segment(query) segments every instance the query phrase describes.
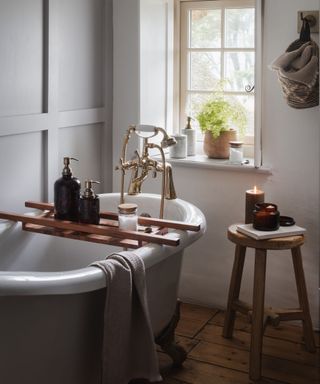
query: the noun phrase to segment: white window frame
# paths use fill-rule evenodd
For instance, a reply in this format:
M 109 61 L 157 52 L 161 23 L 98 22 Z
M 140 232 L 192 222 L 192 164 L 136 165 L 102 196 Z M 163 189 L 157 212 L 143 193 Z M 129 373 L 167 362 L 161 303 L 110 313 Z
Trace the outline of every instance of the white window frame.
M 263 0 L 254 0 L 255 8 L 255 79 L 254 83 L 255 89 L 254 134 L 254 139 L 252 139 L 253 148 L 252 153 L 254 160 L 254 166 L 258 168 L 262 166 L 261 128 L 261 114 L 262 94 L 261 90 L 262 82 L 262 18 Z M 181 51 L 180 38 L 181 24 L 180 15 L 182 3 L 192 2 L 194 3 L 198 2 L 203 4 L 211 2 L 221 2 L 221 0 L 174 0 L 174 85 L 173 120 L 174 131 L 177 133 L 181 131 L 185 124 L 185 119 L 181 112 L 181 106 L 184 102 L 181 98 L 181 79 L 183 75 L 181 67 Z M 248 2 L 245 0 L 224 0 L 223 2 L 234 6 L 237 2 L 243 5 Z

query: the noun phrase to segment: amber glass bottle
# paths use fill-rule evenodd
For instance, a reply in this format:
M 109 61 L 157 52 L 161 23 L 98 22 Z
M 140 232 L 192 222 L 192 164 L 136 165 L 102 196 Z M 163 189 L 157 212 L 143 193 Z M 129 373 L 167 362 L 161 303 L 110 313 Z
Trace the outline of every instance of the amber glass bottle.
M 99 196 L 95 194 L 95 193 L 92 187 L 92 183 L 99 184 L 99 182 L 91 180 L 85 180 L 85 189 L 83 194 L 80 198 L 79 220 L 81 223 L 92 224 L 99 224 L 100 218 L 100 203 Z
M 55 219 L 65 220 L 72 221 L 79 221 L 79 204 L 81 184 L 78 178 L 72 176 L 72 171 L 69 165 L 71 160 L 79 160 L 72 158 L 64 157 L 64 168 L 62 172 L 62 177 L 57 180 L 54 185 L 54 197 Z

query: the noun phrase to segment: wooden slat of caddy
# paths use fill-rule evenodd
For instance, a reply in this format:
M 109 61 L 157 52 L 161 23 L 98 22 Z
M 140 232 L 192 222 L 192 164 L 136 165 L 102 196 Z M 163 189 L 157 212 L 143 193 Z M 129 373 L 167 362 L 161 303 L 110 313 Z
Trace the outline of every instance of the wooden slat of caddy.
M 139 216 L 138 219 L 138 224 L 145 226 L 150 226 L 154 225 L 155 226 L 171 228 L 176 229 L 187 230 L 197 232 L 201 229 L 199 224 L 193 224 L 170 220 L 143 217 Z M 52 203 L 41 203 L 29 201 L 25 201 L 25 206 L 30 208 L 34 208 L 42 210 L 48 210 L 53 211 L 54 208 Z M 105 219 L 118 220 L 118 214 L 111 212 L 100 212 L 100 217 Z
M 23 230 L 30 232 L 44 234 L 53 236 L 85 241 L 94 243 L 105 244 L 128 248 L 135 249 L 139 248 L 142 243 L 135 240 L 123 239 L 107 236 L 93 234 L 83 233 L 67 230 L 63 230 L 55 228 L 44 226 L 27 223 L 23 223 Z
M 20 215 L 12 213 L 0 212 L 0 218 L 15 221 L 20 221 L 23 223 L 28 223 L 62 229 L 70 230 L 79 232 L 103 235 L 124 239 L 129 239 L 173 246 L 177 246 L 180 242 L 180 238 L 172 239 L 157 235 L 141 233 L 133 231 L 127 231 L 112 227 L 98 225 L 84 224 L 67 221 L 62 221 L 44 217 L 35 217 Z

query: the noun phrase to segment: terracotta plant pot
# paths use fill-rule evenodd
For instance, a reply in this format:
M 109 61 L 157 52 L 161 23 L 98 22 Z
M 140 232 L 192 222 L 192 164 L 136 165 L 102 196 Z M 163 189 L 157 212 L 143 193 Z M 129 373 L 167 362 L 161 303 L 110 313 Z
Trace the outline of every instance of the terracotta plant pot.
M 236 130 L 231 129 L 228 131 L 222 132 L 218 138 L 214 139 L 210 131 L 205 132 L 203 149 L 205 153 L 209 158 L 222 159 L 229 159 L 229 142 L 236 140 Z

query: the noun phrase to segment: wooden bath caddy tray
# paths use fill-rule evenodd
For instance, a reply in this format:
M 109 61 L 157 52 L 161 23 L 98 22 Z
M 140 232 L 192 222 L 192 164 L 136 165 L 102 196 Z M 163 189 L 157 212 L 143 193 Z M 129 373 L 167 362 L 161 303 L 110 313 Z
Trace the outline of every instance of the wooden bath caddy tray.
M 134 231 L 120 230 L 118 227 L 118 214 L 111 212 L 100 212 L 100 225 L 85 224 L 69 221 L 58 220 L 54 219 L 54 204 L 26 201 L 24 206 L 41 210 L 44 212 L 36 216 L 30 216 L 4 212 L 0 212 L 0 219 L 4 219 L 22 222 L 23 229 L 27 231 L 80 240 L 123 247 L 136 249 L 147 243 L 151 243 L 162 244 L 172 246 L 178 246 L 180 242 L 180 238 L 167 238 L 162 236 L 168 232 L 168 228 L 193 231 L 200 231 L 200 225 L 196 225 L 175 221 L 143 217 L 138 217 L 138 224 L 141 226 L 151 227 L 151 233 L 146 233 L 143 231 Z

